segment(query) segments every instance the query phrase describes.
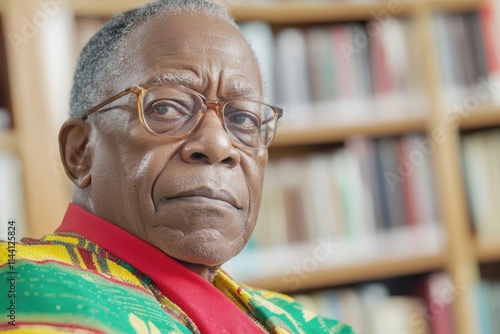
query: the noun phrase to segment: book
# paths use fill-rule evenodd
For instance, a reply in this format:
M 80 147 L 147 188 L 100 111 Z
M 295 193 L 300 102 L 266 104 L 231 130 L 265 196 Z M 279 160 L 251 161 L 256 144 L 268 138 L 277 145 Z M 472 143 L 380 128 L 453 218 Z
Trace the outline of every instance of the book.
M 345 149 L 352 155 L 352 159 L 354 163 L 354 170 L 357 171 L 355 176 L 359 189 L 357 192 L 357 198 L 353 201 L 358 203 L 359 219 L 358 225 L 363 227 L 359 230 L 362 232 L 360 236 L 363 240 L 362 242 L 367 248 L 374 247 L 373 243 L 377 232 L 377 219 L 384 219 L 378 217 L 378 204 L 377 200 L 379 194 L 376 186 L 374 171 L 374 150 L 373 143 L 370 139 L 360 136 L 348 138 L 345 143 Z
M 304 179 L 297 176 L 304 174 L 304 161 L 301 159 L 284 159 L 278 162 L 277 168 L 279 169 L 278 176 L 281 184 L 285 206 L 286 227 L 288 244 L 307 242 L 310 239 L 311 231 L 315 226 L 307 219 L 305 203 L 304 183 Z
M 361 112 L 357 114 L 359 116 L 354 118 L 355 121 L 359 121 L 368 117 L 372 119 L 374 118 L 371 112 L 374 93 L 374 90 L 372 82 L 372 72 L 370 66 L 370 51 L 367 45 L 360 41 L 368 41 L 369 37 L 363 25 L 359 23 L 348 23 L 347 26 L 349 30 L 351 39 L 351 45 L 356 46 L 354 53 L 349 56 L 350 61 L 355 63 L 356 71 L 356 76 L 357 94 L 360 105 Z
M 485 37 L 485 32 L 482 30 L 480 18 L 479 14 L 476 12 L 471 12 L 469 13 L 465 13 L 463 14 L 466 26 L 469 29 L 466 29 L 466 38 L 471 48 L 473 55 L 473 59 L 475 71 L 475 75 L 474 79 L 476 84 L 479 79 L 487 79 L 490 71 L 487 60 L 486 51 L 486 46 L 484 42 Z
M 378 95 L 377 99 L 380 104 L 380 108 L 377 112 L 377 119 L 403 117 L 407 116 L 400 111 L 405 110 L 408 105 L 408 99 L 410 95 L 410 68 L 417 64 L 410 64 L 408 52 L 409 47 L 406 32 L 408 24 L 408 20 L 400 19 L 393 19 L 390 24 L 381 26 L 380 41 L 379 41 L 382 51 L 379 51 L 382 57 L 379 61 L 381 64 L 382 74 L 386 77 L 384 81 L 385 90 Z
M 484 51 L 486 60 L 488 75 L 488 79 L 486 83 L 486 87 L 490 93 L 489 96 L 491 98 L 491 102 L 495 104 L 500 104 L 500 94 L 491 94 L 496 88 L 496 86 L 500 80 L 500 42 L 496 35 L 500 28 L 500 5 L 498 1 L 486 1 L 481 4 L 478 10 L 478 15 L 480 30 L 483 37 L 484 47 Z
M 0 17 L 0 81 L 0 107 L 1 111 L 0 116 L 0 130 L 10 128 L 13 124 L 12 120 L 11 107 L 10 85 L 9 82 L 9 73 L 7 59 L 5 34 L 4 34 L 2 22 L 2 18 Z
M 311 229 L 312 234 L 310 239 L 314 240 L 319 237 L 331 236 L 334 238 L 339 238 L 343 236 L 343 214 L 339 199 L 338 189 L 334 175 L 334 165 L 329 154 L 319 153 L 311 156 L 305 162 L 304 179 L 305 177 L 305 189 L 304 204 L 307 208 L 306 213 L 308 216 L 308 221 L 315 227 Z
M 387 204 L 389 224 L 389 228 L 396 228 L 400 226 L 404 226 L 407 222 L 405 206 L 404 203 L 403 188 L 402 184 L 404 180 L 399 174 L 398 167 L 398 141 L 394 138 L 381 138 L 376 141 L 377 152 L 380 157 L 380 182 L 387 200 Z
M 403 177 L 402 182 L 405 201 L 405 206 L 407 214 L 407 224 L 411 227 L 412 233 L 412 238 L 414 243 L 430 250 L 442 247 L 444 239 L 444 230 L 440 223 L 440 219 L 438 209 L 438 201 L 434 187 L 434 177 L 431 159 L 435 149 L 436 143 L 420 134 L 414 133 L 403 136 L 399 141 L 399 154 L 398 158 L 399 162 L 398 171 L 400 176 Z
M 341 288 L 330 288 L 318 292 L 298 294 L 291 296 L 315 313 L 328 318 L 337 319 L 349 324 L 362 333 L 387 334 L 417 333 L 432 334 L 446 334 L 450 332 L 435 332 L 431 329 L 428 318 L 425 313 L 425 302 L 420 296 L 404 295 L 391 295 L 390 284 L 376 282 Z
M 407 224 L 410 226 L 416 226 L 423 222 L 421 205 L 422 199 L 417 192 L 418 184 L 415 175 L 416 174 L 415 169 L 420 167 L 411 162 L 412 154 L 416 153 L 414 143 L 406 136 L 398 140 L 398 176 L 402 178 L 403 194 L 404 204 L 406 209 L 407 219 Z
M 314 116 L 311 103 L 311 97 L 307 64 L 307 55 L 305 37 L 303 31 L 297 28 L 287 28 L 276 34 L 276 59 L 275 63 L 276 73 L 276 92 L 277 104 L 287 110 L 287 127 L 301 127 L 314 122 Z
M 359 69 L 357 66 L 355 55 L 356 50 L 352 50 L 353 40 L 352 32 L 349 26 L 345 24 L 334 24 L 329 29 L 330 39 L 328 44 L 331 48 L 335 63 L 335 74 L 333 78 L 334 82 L 334 95 L 336 99 L 335 106 L 335 116 L 338 120 L 337 122 L 356 120 L 361 119 L 366 113 L 365 105 L 362 100 L 359 93 L 359 87 L 360 83 L 357 82 L 357 72 Z
M 458 58 L 462 84 L 463 86 L 467 88 L 469 93 L 474 86 L 479 74 L 477 59 L 474 56 L 474 51 L 472 43 L 471 28 L 470 23 L 468 20 L 468 13 L 461 13 L 457 14 L 449 14 L 449 21 L 450 27 L 453 34 L 450 36 L 454 44 L 454 49 L 457 53 L 454 56 Z
M 415 321 L 415 316 L 419 314 L 420 309 L 423 307 L 423 303 L 419 298 L 403 296 L 393 296 L 373 310 L 370 317 L 371 321 L 371 331 L 368 333 L 377 334 L 398 334 L 402 333 L 413 334 L 430 334 L 428 324 L 424 317 Z
M 390 28 L 379 28 L 382 30 L 380 33 L 370 36 L 369 50 L 370 54 L 370 63 L 373 92 L 374 94 L 374 111 L 379 117 L 387 114 L 391 115 L 394 113 L 393 106 L 390 101 L 390 96 L 394 89 L 394 84 L 392 81 L 389 65 L 388 49 L 384 46 L 384 36 Z M 399 48 L 398 42 L 394 41 L 393 48 Z M 392 28 L 393 24 L 387 26 Z
M 263 248 L 280 247 L 288 245 L 286 215 L 286 206 L 282 184 L 279 178 L 279 166 L 274 162 L 270 162 L 266 168 L 266 172 L 261 207 L 255 231 L 257 242 L 256 246 Z
M 414 319 L 415 322 L 421 322 L 423 318 L 429 324 L 430 332 L 433 334 L 454 334 L 452 305 L 458 291 L 447 274 L 443 272 L 438 272 L 436 273 L 432 273 L 422 279 L 417 286 L 418 295 L 422 297 L 425 305 L 419 314 L 420 318 Z
M 305 30 L 305 37 L 307 57 L 307 63 L 312 103 L 316 103 L 333 100 L 335 97 L 334 79 L 338 74 L 334 65 L 336 61 L 330 41 L 330 35 L 328 29 L 323 27 L 314 27 Z
M 259 21 L 252 21 L 239 24 L 240 29 L 254 52 L 257 59 L 262 76 L 264 88 L 264 100 L 271 104 L 275 104 L 276 102 L 274 66 L 275 54 L 274 50 L 275 46 L 274 37 L 270 25 L 267 23 Z
M 476 325 L 479 330 L 478 333 L 487 334 L 494 334 L 494 315 L 491 308 L 492 303 L 491 300 L 493 296 L 492 295 L 489 282 L 485 280 L 480 280 L 474 288 L 475 304 L 475 309 L 476 313 L 475 316 L 477 324 Z
M 428 94 L 426 90 L 426 85 L 424 60 L 425 58 L 423 50 L 421 46 L 421 37 L 417 20 L 407 20 L 403 26 L 404 30 L 407 49 L 408 63 L 409 64 L 408 73 L 409 81 L 408 79 L 407 97 L 403 116 L 410 118 L 413 117 L 421 117 L 431 110 Z
M 435 13 L 434 18 L 436 36 L 435 41 L 438 52 L 439 63 L 443 92 L 443 101 L 445 106 L 449 106 L 460 101 L 466 94 L 466 87 L 464 87 L 464 83 L 461 60 L 458 57 L 457 43 L 460 43 L 458 33 L 455 29 L 455 24 L 454 15 L 458 14 L 451 14 Z
M 498 160 L 497 148 L 500 143 L 500 135 L 498 130 L 491 131 L 491 130 L 464 135 L 461 142 L 464 170 L 464 174 L 473 227 L 479 238 L 491 239 L 500 236 L 500 224 L 498 221 L 499 209 L 497 204 L 499 199 L 499 192 L 497 188 L 499 182 L 500 176 L 497 168 L 499 163 Z
M 500 334 L 500 319 L 498 316 L 500 313 L 500 282 L 497 280 L 493 281 L 490 281 L 490 293 L 491 291 L 490 300 L 490 312 L 492 320 L 492 324 L 493 334 Z

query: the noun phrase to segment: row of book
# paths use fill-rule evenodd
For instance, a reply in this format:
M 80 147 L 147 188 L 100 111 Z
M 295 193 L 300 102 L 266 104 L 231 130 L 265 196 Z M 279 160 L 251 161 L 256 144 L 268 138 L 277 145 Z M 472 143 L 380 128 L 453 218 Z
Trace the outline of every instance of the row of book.
M 461 149 L 462 147 L 462 158 L 472 225 L 479 238 L 493 240 L 500 238 L 500 206 L 497 204 L 500 203 L 500 152 L 498 148 L 500 147 L 500 128 L 489 130 L 485 130 L 462 135 Z
M 341 123 L 361 120 L 419 116 L 429 108 L 425 92 L 422 35 L 414 19 L 392 17 L 385 22 L 376 19 L 363 23 L 357 22 L 315 26 L 306 28 L 290 27 L 275 31 L 266 23 L 250 22 L 241 24 L 241 29 L 256 53 L 262 69 L 268 100 L 287 109 L 289 125 L 303 126 L 308 123 L 327 122 Z M 500 41 L 495 37 L 496 25 L 494 4 L 484 4 L 478 12 L 455 13 L 435 13 L 433 26 L 444 87 L 444 98 L 447 102 L 462 102 L 462 107 L 475 108 L 483 104 L 500 103 Z
M 7 240 L 9 229 L 9 221 L 15 221 L 15 235 L 17 242 L 21 237 L 25 236 L 25 225 L 23 188 L 22 175 L 22 165 L 20 160 L 17 155 L 9 151 L 0 151 L 0 240 Z
M 500 4 L 496 1 L 485 1 L 478 12 L 454 13 L 441 13 L 434 16 L 437 46 L 444 91 L 443 99 L 447 105 L 458 106 L 472 108 L 481 104 L 500 103 L 500 41 L 496 35 L 500 26 L 498 22 L 500 18 Z
M 417 31 L 412 20 L 403 20 L 394 18 L 387 25 L 374 21 L 367 24 L 354 22 L 305 28 L 288 27 L 274 34 L 270 26 L 259 21 L 241 24 L 242 31 L 255 51 L 260 63 L 266 87 L 267 99 L 285 108 L 290 126 L 329 121 L 337 123 L 363 120 L 367 117 L 375 118 L 408 117 L 419 115 L 426 110 L 427 104 L 422 82 L 422 53 L 418 45 Z
M 443 244 L 443 232 L 439 216 L 431 162 L 436 143 L 422 135 L 414 133 L 402 136 L 373 139 L 358 137 L 347 139 L 344 146 L 334 149 L 296 157 L 274 158 L 270 161 L 267 168 L 259 217 L 253 236 L 239 257 L 240 263 L 253 263 L 254 270 L 249 272 L 243 268 L 232 268 L 234 274 L 243 279 L 259 276 L 278 275 L 309 256 L 314 256 L 316 248 L 326 244 L 334 245 L 331 257 L 317 261 L 318 265 L 333 266 L 348 262 L 370 261 L 375 256 L 386 258 L 393 256 L 415 255 L 416 250 L 431 253 L 440 251 Z
M 372 283 L 353 288 L 326 290 L 306 295 L 302 294 L 294 296 L 300 303 L 312 311 L 328 318 L 340 320 L 354 327 L 362 333 L 379 334 L 454 334 L 451 307 L 456 289 L 446 274 L 440 273 L 432 273 L 410 285 L 413 291 L 406 291 L 406 296 L 398 291 L 395 295 L 387 283 Z
M 409 134 L 399 137 L 390 137 L 374 139 L 362 137 L 355 137 L 347 139 L 344 146 L 332 151 L 297 157 L 289 157 L 272 160 L 268 165 L 259 220 L 256 230 L 256 243 L 263 247 L 279 244 L 299 243 L 310 241 L 322 236 L 331 235 L 336 238 L 354 238 L 392 230 L 408 226 L 437 225 L 439 220 L 436 201 L 431 161 L 435 143 L 420 134 Z
M 478 323 L 479 333 L 484 334 L 500 334 L 500 319 L 498 316 L 500 313 L 500 280 L 481 280 L 478 284 L 475 291 L 476 295 L 476 312 L 477 310 L 476 318 Z

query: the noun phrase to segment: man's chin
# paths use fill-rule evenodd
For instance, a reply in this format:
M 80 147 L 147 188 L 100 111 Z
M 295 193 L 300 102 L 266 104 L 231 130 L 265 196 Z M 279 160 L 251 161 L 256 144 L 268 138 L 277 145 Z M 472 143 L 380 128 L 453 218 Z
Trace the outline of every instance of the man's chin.
M 233 252 L 229 250 L 223 250 L 211 249 L 208 244 L 206 248 L 202 249 L 203 245 L 198 245 L 201 246 L 194 249 L 189 249 L 189 252 L 181 252 L 176 256 L 168 254 L 173 258 L 182 263 L 191 264 L 194 266 L 207 267 L 219 267 L 236 255 L 237 252 Z

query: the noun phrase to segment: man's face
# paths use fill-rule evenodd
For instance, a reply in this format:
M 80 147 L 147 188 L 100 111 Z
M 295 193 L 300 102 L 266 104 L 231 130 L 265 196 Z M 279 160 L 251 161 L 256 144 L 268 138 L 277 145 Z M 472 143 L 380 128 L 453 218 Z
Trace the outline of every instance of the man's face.
M 173 140 L 151 135 L 140 125 L 134 99 L 130 97 L 120 100 L 127 108 L 117 108 L 96 116 L 90 141 L 94 146 L 91 174 L 91 196 L 95 214 L 130 232 L 178 260 L 209 266 L 220 265 L 238 253 L 249 239 L 256 221 L 261 195 L 264 170 L 267 159 L 267 150 L 241 149 L 233 146 L 214 110 L 210 108 L 195 133 L 183 140 Z M 261 81 L 256 60 L 241 34 L 229 23 L 200 14 L 183 14 L 162 18 L 157 18 L 142 25 L 128 36 L 127 67 L 111 88 L 114 94 L 137 83 L 152 83 L 155 77 L 165 74 L 167 79 L 201 93 L 210 100 L 227 100 L 237 98 L 261 99 Z

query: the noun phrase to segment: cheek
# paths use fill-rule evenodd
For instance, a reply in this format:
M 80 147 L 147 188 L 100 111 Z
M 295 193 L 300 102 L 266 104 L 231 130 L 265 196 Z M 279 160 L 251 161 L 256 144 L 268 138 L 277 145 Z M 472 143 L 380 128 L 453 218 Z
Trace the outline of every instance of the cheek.
M 155 156 L 156 156 L 154 151 L 149 151 L 142 155 L 137 158 L 137 162 L 133 163 L 128 172 L 129 177 L 131 181 L 138 180 L 144 180 L 151 172 L 155 163 Z M 124 163 L 131 162 L 129 161 L 124 161 Z
M 249 218 L 252 222 L 251 226 L 253 227 L 256 221 L 261 199 L 264 179 L 265 169 L 267 162 L 268 154 L 267 156 L 267 151 L 259 152 L 253 156 L 248 156 L 244 158 L 245 164 L 244 170 L 246 177 L 248 187 L 250 202 Z
M 256 176 L 253 178 L 254 186 L 254 193 L 258 195 L 259 199 L 261 197 L 264 179 L 266 164 L 267 166 L 268 157 L 267 150 L 260 152 L 254 157 L 252 167 L 253 171 L 252 169 L 251 173 Z
M 115 210 L 115 213 L 107 212 L 106 217 L 115 222 L 119 221 L 129 226 L 128 231 L 133 226 L 134 233 L 140 227 L 144 227 L 146 222 L 154 213 L 154 205 L 152 199 L 152 190 L 157 177 L 175 154 L 175 145 L 164 145 L 153 138 L 146 137 L 136 131 L 130 131 L 123 133 L 102 133 L 97 139 L 99 144 L 95 149 L 92 176 L 92 183 L 93 203 L 103 203 L 107 211 Z

